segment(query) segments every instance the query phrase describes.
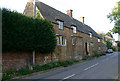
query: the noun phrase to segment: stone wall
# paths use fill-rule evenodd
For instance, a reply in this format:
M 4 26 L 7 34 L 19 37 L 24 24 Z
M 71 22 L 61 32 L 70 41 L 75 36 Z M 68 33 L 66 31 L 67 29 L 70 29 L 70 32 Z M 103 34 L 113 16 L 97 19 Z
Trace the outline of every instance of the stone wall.
M 19 70 L 17 69 L 24 68 L 29 67 L 29 66 L 32 62 L 33 58 L 32 55 L 33 57 L 32 52 L 6 52 L 8 53 L 3 53 L 2 56 L 2 70 L 4 71 L 10 69 L 14 69 Z M 35 56 L 35 65 L 40 65 L 51 62 L 51 58 L 50 55 L 52 54 L 44 54 L 36 53 Z

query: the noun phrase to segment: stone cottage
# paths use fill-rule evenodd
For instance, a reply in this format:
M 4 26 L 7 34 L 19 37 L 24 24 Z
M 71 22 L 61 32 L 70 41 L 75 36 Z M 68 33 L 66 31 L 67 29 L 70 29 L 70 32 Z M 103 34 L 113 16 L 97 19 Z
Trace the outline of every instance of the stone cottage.
M 80 20 L 77 20 L 73 18 L 72 14 L 73 10 L 67 10 L 67 14 L 65 14 L 47 5 L 43 3 L 38 1 L 34 3 L 33 1 L 29 1 L 27 4 L 23 13 L 24 14 L 27 16 L 33 17 L 33 16 L 37 17 L 39 14 L 39 17 L 45 19 L 49 21 L 53 24 L 56 35 L 57 42 L 57 46 L 54 53 L 56 55 L 54 55 L 56 60 L 63 60 L 76 58 L 77 59 L 81 59 L 83 53 L 91 55 L 93 55 L 93 51 L 100 51 L 101 49 L 101 37 L 89 26 L 85 24 L 84 23 L 84 17 L 81 17 Z
M 67 10 L 67 14 L 61 12 L 52 7 L 48 6 L 48 5 L 38 1 L 34 3 L 32 0 L 30 0 L 27 4 L 23 13 L 25 15 L 31 17 L 39 17 L 47 20 L 51 22 L 52 23 L 56 34 L 57 44 L 56 48 L 54 53 L 50 54 L 42 55 L 44 54 L 35 54 L 35 56 L 32 56 L 32 53 L 20 53 L 22 52 L 16 53 L 9 53 L 3 54 L 3 69 L 15 68 L 16 69 L 23 67 L 25 67 L 31 62 L 29 62 L 31 57 L 35 59 L 31 59 L 34 60 L 35 64 L 42 64 L 46 63 L 51 62 L 51 58 L 53 62 L 54 61 L 62 61 L 72 59 L 82 59 L 83 54 L 90 56 L 92 56 L 94 53 L 94 51 L 102 51 L 101 47 L 102 47 L 101 37 L 89 26 L 84 23 L 84 17 L 81 17 L 80 20 L 73 18 L 72 14 L 73 10 Z

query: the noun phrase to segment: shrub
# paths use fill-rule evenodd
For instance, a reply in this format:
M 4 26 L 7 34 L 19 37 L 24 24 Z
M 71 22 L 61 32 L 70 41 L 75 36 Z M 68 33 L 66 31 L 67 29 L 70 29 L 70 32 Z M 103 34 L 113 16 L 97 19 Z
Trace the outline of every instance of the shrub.
M 83 57 L 82 60 L 87 60 L 87 58 L 85 57 Z
M 6 80 L 12 78 L 13 76 L 14 74 L 15 76 L 16 71 L 14 69 L 10 69 L 4 72 L 3 73 L 2 80 Z
M 41 66 L 39 65 L 35 65 L 37 66 L 33 67 L 33 71 L 29 70 L 31 69 L 26 68 L 22 68 L 17 71 L 16 71 L 12 69 L 11 69 L 7 71 L 3 72 L 3 76 L 2 80 L 6 80 L 14 77 L 15 76 L 20 76 L 33 73 L 33 72 L 37 72 L 46 70 L 54 68 L 59 67 L 61 66 L 66 67 L 75 63 L 79 62 L 79 60 L 67 60 L 65 61 L 51 62 L 52 63 L 45 64 Z
M 34 72 L 27 68 L 22 68 L 18 70 L 17 73 L 18 76 L 29 74 L 30 74 Z
M 54 50 L 56 46 L 56 38 L 55 33 L 53 27 L 53 25 L 48 21 L 44 19 L 36 19 L 30 18 L 26 16 L 16 12 L 5 9 L 2 9 L 2 36 L 3 52 L 10 51 L 31 51 L 36 50 L 34 51 L 39 52 L 43 54 L 44 53 L 49 53 L 54 52 Z
M 101 55 L 96 51 L 92 52 L 94 53 L 94 57 L 99 57 Z

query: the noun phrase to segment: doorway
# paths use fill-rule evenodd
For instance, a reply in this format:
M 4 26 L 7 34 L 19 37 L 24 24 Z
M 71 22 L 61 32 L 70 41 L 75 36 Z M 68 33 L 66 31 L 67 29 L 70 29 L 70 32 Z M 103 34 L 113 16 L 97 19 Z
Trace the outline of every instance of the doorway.
M 87 56 L 89 54 L 88 49 L 88 44 L 89 43 L 85 42 L 85 51 Z

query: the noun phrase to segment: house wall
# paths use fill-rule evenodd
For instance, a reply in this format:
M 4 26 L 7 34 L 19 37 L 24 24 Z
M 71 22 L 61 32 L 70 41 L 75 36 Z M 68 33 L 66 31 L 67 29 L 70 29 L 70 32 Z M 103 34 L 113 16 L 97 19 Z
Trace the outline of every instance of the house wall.
M 74 59 L 80 59 L 82 58 L 82 54 L 85 53 L 85 44 L 87 41 L 88 45 L 88 51 L 91 56 L 95 55 L 94 54 L 94 51 L 98 51 L 98 45 L 102 46 L 101 45 L 101 41 L 99 44 L 98 42 L 98 38 L 93 36 L 91 39 L 90 36 L 87 34 L 77 31 L 76 35 L 75 33 L 74 35 L 73 30 L 72 28 L 64 27 L 64 29 L 62 30 L 58 28 L 58 24 L 53 23 L 54 29 L 56 34 L 63 34 L 61 35 L 65 36 L 66 40 L 66 46 L 61 46 L 57 45 L 55 50 L 55 54 L 57 58 L 58 57 L 57 59 L 61 60 Z M 72 45 L 72 38 L 76 38 L 80 40 L 79 43 L 81 42 L 81 44 L 76 45 Z M 92 40 L 94 44 L 94 45 L 93 49 L 90 44 L 91 42 Z M 76 37 L 76 36 L 80 36 L 80 37 Z M 83 38 L 80 38 L 81 36 Z M 71 36 L 72 35 L 74 36 Z

